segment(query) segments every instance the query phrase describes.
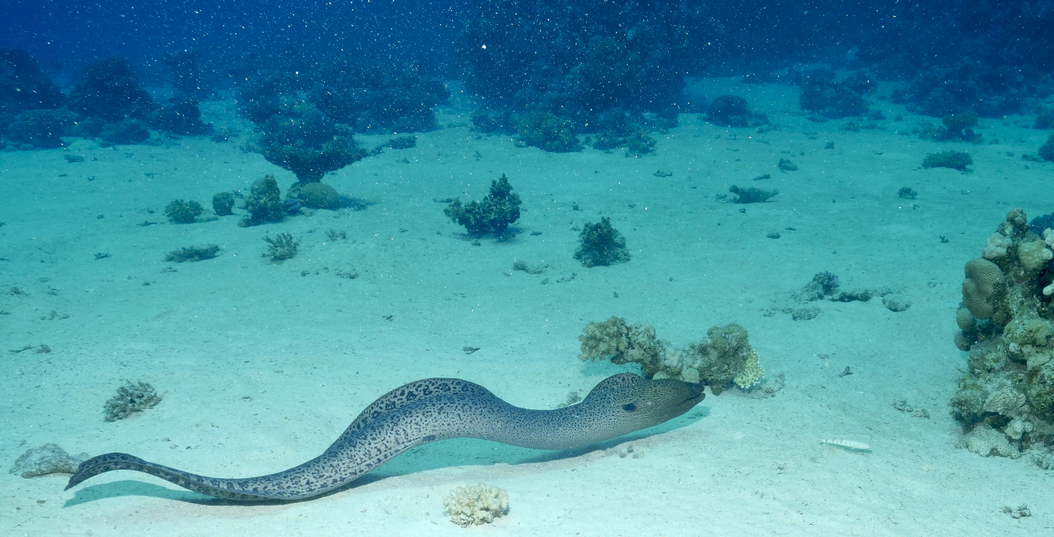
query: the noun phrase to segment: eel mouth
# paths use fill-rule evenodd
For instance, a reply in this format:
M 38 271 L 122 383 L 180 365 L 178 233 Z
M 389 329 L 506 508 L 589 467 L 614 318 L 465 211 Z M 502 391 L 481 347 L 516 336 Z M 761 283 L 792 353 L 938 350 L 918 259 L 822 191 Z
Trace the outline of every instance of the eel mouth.
M 687 393 L 682 401 L 672 406 L 669 413 L 672 418 L 683 414 L 690 410 L 701 402 L 705 397 L 705 384 L 684 382 L 686 386 Z
M 705 398 L 705 385 L 698 383 L 685 383 L 689 385 L 689 392 L 688 397 L 680 404 L 694 406 L 700 402 Z

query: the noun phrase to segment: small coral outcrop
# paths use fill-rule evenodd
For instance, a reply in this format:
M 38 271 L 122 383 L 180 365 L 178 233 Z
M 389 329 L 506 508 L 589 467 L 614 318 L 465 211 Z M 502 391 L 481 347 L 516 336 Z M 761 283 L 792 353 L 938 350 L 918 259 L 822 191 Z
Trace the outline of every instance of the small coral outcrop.
M 764 375 L 758 356 L 749 343 L 747 331 L 736 323 L 710 328 L 705 339 L 681 349 L 670 346 L 669 342 L 657 338 L 651 325 L 628 324 L 623 318 L 613 316 L 604 323 L 591 322 L 585 327 L 583 335 L 579 336 L 581 347 L 580 359 L 584 361 L 597 360 L 609 360 L 615 364 L 638 363 L 645 378 L 672 378 L 709 385 L 715 395 L 733 386 L 746 390 L 757 385 Z
M 66 100 L 65 96 L 55 83 L 42 71 L 37 61 L 26 50 L 15 48 L 0 48 L 0 115 L 15 115 L 23 111 L 38 109 L 56 109 L 63 105 Z M 0 125 L 3 125 L 3 118 L 0 118 Z
M 748 389 L 758 384 L 764 375 L 758 356 L 749 343 L 747 331 L 737 324 L 733 323 L 729 325 L 708 329 L 707 338 L 688 346 L 676 356 L 668 355 L 665 363 L 672 373 L 680 369 L 678 378 L 690 382 L 703 382 L 710 386 L 715 395 L 734 385 L 742 389 Z M 698 375 L 699 381 L 689 380 Z
M 203 214 L 204 210 L 200 203 L 193 201 L 186 201 L 181 199 L 177 199 L 169 203 L 166 207 L 164 212 L 172 223 L 183 224 L 194 223 L 199 215 Z
M 117 145 L 132 145 L 147 142 L 150 138 L 150 133 L 146 124 L 142 121 L 130 118 L 127 118 L 123 120 L 103 125 L 100 131 L 93 135 L 98 137 L 100 141 L 100 145 L 104 147 L 111 147 Z
M 971 111 L 968 111 L 957 114 L 950 114 L 942 117 L 942 126 L 938 129 L 925 129 L 920 134 L 920 138 L 941 141 L 953 141 L 979 143 L 982 141 L 982 136 L 973 130 L 978 125 L 978 118 L 977 114 Z
M 571 152 L 580 151 L 582 147 L 575 133 L 574 125 L 570 120 L 559 117 L 550 112 L 532 111 L 522 116 L 517 129 L 517 144 L 524 147 L 529 146 L 536 147 L 548 152 Z
M 502 174 L 498 180 L 492 182 L 489 194 L 481 201 L 472 201 L 465 205 L 457 198 L 444 210 L 445 214 L 455 222 L 465 227 L 469 235 L 478 237 L 491 235 L 500 238 L 507 236 L 509 226 L 519 218 L 521 201 L 518 195 L 514 193 L 506 175 Z
M 1054 162 L 1054 134 L 1051 134 L 1044 143 L 1038 148 L 1037 157 L 1045 161 Z
M 738 96 L 728 95 L 722 95 L 711 101 L 707 108 L 707 121 L 716 125 L 727 127 L 739 128 L 757 126 L 769 123 L 767 117 L 762 114 L 756 114 L 750 108 L 746 99 Z
M 212 259 L 216 257 L 221 249 L 218 245 L 213 244 L 205 247 L 185 247 L 172 251 L 165 256 L 164 261 L 179 263 L 190 261 L 195 262 Z
M 968 353 L 966 374 L 960 379 L 958 389 L 951 402 L 953 414 L 963 427 L 962 447 L 984 456 L 995 455 L 1015 458 L 1031 448 L 1037 459 L 1050 455 L 1050 446 L 1054 441 L 1054 307 L 1051 302 L 1054 290 L 1054 230 L 1044 229 L 1041 237 L 1029 225 L 1022 209 L 1013 209 L 982 248 L 982 256 L 967 262 L 962 286 L 963 304 L 956 312 L 955 345 Z
M 235 204 L 235 198 L 233 194 L 229 192 L 222 192 L 214 195 L 212 201 L 214 213 L 218 216 L 226 216 L 234 214 L 232 210 Z
M 922 168 L 949 168 L 964 172 L 968 171 L 968 166 L 973 164 L 973 159 L 968 153 L 951 150 L 949 151 L 943 151 L 936 153 L 927 154 L 922 163 Z
M 242 227 L 254 226 L 269 222 L 278 222 L 284 219 L 287 211 L 281 199 L 279 187 L 273 176 L 268 175 L 252 183 L 250 190 L 250 196 L 245 199 L 244 207 L 249 213 L 240 220 L 238 225 Z
M 119 387 L 116 394 L 104 404 L 105 420 L 109 422 L 125 419 L 157 405 L 161 400 L 155 389 L 148 383 L 141 381 L 134 383 L 130 381 Z
M 733 185 L 729 188 L 729 192 L 737 195 L 737 198 L 733 200 L 733 203 L 743 204 L 754 203 L 764 203 L 769 199 L 779 194 L 779 190 L 775 189 L 771 190 L 762 189 L 757 187 L 740 187 Z
M 323 183 L 319 182 L 317 183 L 307 183 L 302 185 L 296 193 L 297 197 L 305 207 L 315 209 L 338 210 L 341 206 L 341 202 L 339 194 L 333 187 Z
M 299 240 L 295 239 L 291 233 L 280 233 L 273 240 L 270 236 L 266 236 L 262 239 L 269 245 L 268 251 L 262 254 L 265 257 L 269 257 L 272 262 L 281 262 L 295 257 L 298 251 Z
M 611 225 L 610 218 L 603 217 L 600 222 L 588 223 L 584 226 L 580 236 L 580 244 L 573 257 L 580 261 L 584 267 L 606 266 L 630 261 L 630 254 L 626 247 L 625 238 Z

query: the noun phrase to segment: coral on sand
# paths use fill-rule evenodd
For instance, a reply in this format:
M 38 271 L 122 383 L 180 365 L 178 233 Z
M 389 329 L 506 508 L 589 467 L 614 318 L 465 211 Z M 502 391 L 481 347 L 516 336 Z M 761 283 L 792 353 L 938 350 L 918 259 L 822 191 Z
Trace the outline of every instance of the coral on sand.
M 506 491 L 496 487 L 481 484 L 473 486 L 458 487 L 444 497 L 444 504 L 446 512 L 452 522 L 460 526 L 465 527 L 490 523 L 506 514 L 509 508 L 509 500 Z
M 173 251 L 165 256 L 164 261 L 180 263 L 188 261 L 195 262 L 216 258 L 221 248 L 217 245 L 213 244 L 205 247 L 184 247 Z
M 134 383 L 130 381 L 119 387 L 116 394 L 107 401 L 104 406 L 105 414 L 105 421 L 110 422 L 125 419 L 157 405 L 161 400 L 155 389 L 148 383 L 141 381 Z
M 311 103 L 297 102 L 284 106 L 260 124 L 261 136 L 258 143 L 266 160 L 294 173 L 300 183 L 320 182 L 326 173 L 338 170 L 367 156 L 367 150 L 357 147 L 349 129 L 335 122 Z
M 261 255 L 268 257 L 274 262 L 281 262 L 295 257 L 298 251 L 299 241 L 293 237 L 291 233 L 280 233 L 274 239 L 267 235 L 262 239 L 269 244 L 268 251 Z
M 186 201 L 181 199 L 177 199 L 169 203 L 166 207 L 164 212 L 172 223 L 183 224 L 194 223 L 199 215 L 203 214 L 204 210 L 200 203 L 193 201 Z
M 232 210 L 235 204 L 235 199 L 233 194 L 229 192 L 222 192 L 214 195 L 212 201 L 214 213 L 218 216 L 225 216 L 234 214 Z
M 755 115 L 744 98 L 738 96 L 726 95 L 722 95 L 711 101 L 707 109 L 707 118 L 708 122 L 721 126 L 728 127 L 750 127 L 755 120 Z
M 580 236 L 580 244 L 573 257 L 580 261 L 584 267 L 605 266 L 626 262 L 630 259 L 630 254 L 626 247 L 625 238 L 611 225 L 610 218 L 604 216 L 600 222 L 588 223 L 584 226 Z
M 518 195 L 514 193 L 506 175 L 502 174 L 498 180 L 492 182 L 489 194 L 480 201 L 472 201 L 464 205 L 457 197 L 443 212 L 455 222 L 465 227 L 470 236 L 482 236 L 491 235 L 501 238 L 507 235 L 509 226 L 519 218 L 521 201 Z
M 779 194 L 779 190 L 767 190 L 756 187 L 749 187 L 743 188 L 733 184 L 728 190 L 737 196 L 733 203 L 745 204 L 750 203 L 762 203 Z
M 242 227 L 253 226 L 269 222 L 280 222 L 287 213 L 280 196 L 280 191 L 273 176 L 268 175 L 253 182 L 250 191 L 250 196 L 245 199 L 244 207 L 249 213 L 240 220 L 238 225 Z
M 1054 134 L 1051 134 L 1044 143 L 1039 148 L 1036 155 L 1041 159 L 1047 161 L 1054 162 Z
M 338 210 L 341 206 L 341 201 L 338 192 L 332 187 L 326 184 L 320 183 L 308 183 L 301 185 L 296 194 L 305 207 L 316 209 Z
M 749 343 L 746 330 L 737 324 L 733 323 L 725 326 L 715 326 L 708 330 L 706 338 L 699 342 L 691 344 L 682 351 L 678 364 L 682 372 L 681 379 L 688 380 L 692 375 L 685 378 L 684 372 L 694 370 L 700 380 L 710 386 L 715 395 L 733 385 L 743 389 L 747 389 L 757 384 L 764 375 L 758 356 Z
M 356 148 L 347 137 L 336 136 L 316 148 L 291 144 L 268 147 L 264 152 L 265 159 L 274 164 L 293 172 L 301 183 L 319 182 L 327 172 L 338 170 L 365 157 L 367 152 L 360 148 Z
M 936 153 L 927 154 L 922 163 L 922 168 L 939 168 L 937 167 L 949 168 L 965 172 L 969 170 L 966 167 L 973 164 L 973 158 L 968 154 L 963 152 L 951 151 L 943 151 Z
M 519 121 L 517 143 L 523 146 L 536 147 L 548 152 L 569 152 L 580 151 L 582 147 L 576 135 L 573 123 L 565 118 L 561 118 L 550 112 L 533 111 L 524 115 Z
M 191 97 L 183 96 L 170 99 L 169 104 L 154 111 L 150 117 L 150 125 L 159 130 L 182 135 L 199 135 L 208 134 L 213 131 L 212 125 L 204 123 L 201 119 L 201 113 L 197 100 Z
M 16 115 L 23 111 L 38 109 L 57 109 L 64 103 L 65 97 L 59 88 L 43 72 L 36 61 L 24 50 L 16 48 L 0 48 L 0 116 Z

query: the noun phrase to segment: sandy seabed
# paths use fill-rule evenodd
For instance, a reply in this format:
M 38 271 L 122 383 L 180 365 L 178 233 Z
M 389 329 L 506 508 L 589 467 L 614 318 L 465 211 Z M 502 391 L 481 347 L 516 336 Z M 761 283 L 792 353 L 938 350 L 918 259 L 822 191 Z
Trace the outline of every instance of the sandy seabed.
M 981 121 L 985 144 L 934 143 L 910 134 L 925 121 L 883 98 L 874 103 L 889 119 L 857 122 L 878 127 L 848 133 L 844 120 L 813 124 L 798 108 L 796 88 L 702 80 L 691 89 L 710 98 L 728 91 L 743 96 L 773 121 L 772 130 L 719 128 L 690 113 L 659 140 L 654 154 L 638 158 L 592 150 L 556 155 L 471 131 L 468 103 L 437 109 L 442 129 L 418 135 L 415 149 L 389 150 L 326 176 L 325 183 L 369 204 L 365 210 L 320 211 L 257 227 L 238 227 L 238 215 L 190 225 L 169 224 L 162 211 L 173 198 L 209 202 L 215 192 L 238 190 L 271 173 L 285 192 L 295 177 L 240 148 L 252 133 L 231 100 L 206 102 L 204 119 L 242 132 L 231 144 L 187 137 L 158 145 L 105 148 L 79 138 L 64 149 L 0 153 L 0 336 L 4 375 L 0 379 L 0 458 L 8 468 L 25 450 L 53 441 L 72 453 L 128 452 L 155 462 L 211 476 L 242 477 L 278 472 L 320 454 L 367 404 L 394 387 L 419 378 L 449 376 L 472 380 L 519 407 L 553 408 L 623 368 L 577 360 L 584 325 L 615 315 L 654 326 L 659 337 L 681 346 L 701 339 L 712 326 L 735 322 L 746 328 L 770 380 L 782 377 L 785 387 L 774 394 L 728 390 L 668 424 L 589 448 L 552 454 L 473 440 L 444 440 L 406 453 L 345 490 L 308 502 L 262 505 L 219 503 L 141 473 L 110 472 L 64 492 L 67 474 L 28 479 L 0 472 L 0 534 L 14 536 L 338 535 L 1041 535 L 1054 529 L 1053 472 L 1040 469 L 1030 459 L 986 458 L 957 447 L 962 433 L 947 406 L 967 362 L 952 343 L 964 267 L 1011 208 L 1022 207 L 1030 217 L 1051 212 L 1049 187 L 1054 166 L 1023 161 L 1046 137 L 1024 117 Z M 443 198 L 479 199 L 503 172 L 524 201 L 514 241 L 472 240 L 443 214 Z M 813 302 L 820 314 L 812 320 L 793 320 L 791 295 L 824 270 L 838 275 L 843 289 L 888 287 L 912 306 L 894 313 L 877 298 L 866 302 Z M 507 490 L 511 510 L 492 524 L 465 530 L 446 519 L 441 498 L 457 487 L 480 482 Z M 572 257 L 582 225 L 606 216 L 625 237 L 633 259 L 618 266 L 585 268 Z M 105 423 L 102 405 L 125 380 L 150 382 L 164 398 L 158 406 L 130 419 Z M 946 149 L 968 151 L 975 161 L 970 173 L 920 167 L 924 155 Z M 283 263 L 269 262 L 263 237 L 288 232 L 300 240 L 299 255 Z M 768 203 L 741 205 L 719 200 L 732 184 L 780 190 Z M 162 261 L 175 248 L 210 244 L 223 248 L 216 259 L 178 264 Z M 870 444 L 864 453 L 822 443 L 831 438 Z M 517 260 L 545 268 L 539 275 L 511 269 Z M 391 136 L 356 136 L 371 148 Z M 776 169 L 781 157 L 799 166 L 793 173 Z M 897 196 L 905 185 L 918 192 L 916 200 Z M 1026 505 L 1032 516 L 1011 516 Z

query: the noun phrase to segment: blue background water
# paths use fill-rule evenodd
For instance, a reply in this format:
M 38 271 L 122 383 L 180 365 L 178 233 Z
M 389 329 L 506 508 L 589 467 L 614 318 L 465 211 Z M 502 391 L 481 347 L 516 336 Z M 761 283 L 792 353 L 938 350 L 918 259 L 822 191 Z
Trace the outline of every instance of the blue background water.
M 0 46 L 22 48 L 53 69 L 67 63 L 82 64 L 101 57 L 118 56 L 127 58 L 134 64 L 152 64 L 166 52 L 187 48 L 201 49 L 214 56 L 256 50 L 341 50 L 350 55 L 361 54 L 376 58 L 393 57 L 422 60 L 425 65 L 441 65 L 449 51 L 449 45 L 461 27 L 468 8 L 468 0 L 438 1 L 366 1 L 321 2 L 289 0 L 250 1 L 246 0 L 121 0 L 102 2 L 86 0 L 9 0 L 10 10 L 5 8 L 0 35 Z

